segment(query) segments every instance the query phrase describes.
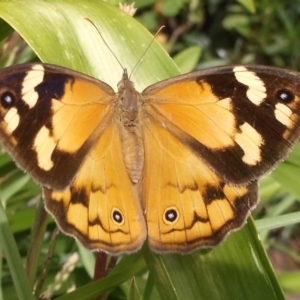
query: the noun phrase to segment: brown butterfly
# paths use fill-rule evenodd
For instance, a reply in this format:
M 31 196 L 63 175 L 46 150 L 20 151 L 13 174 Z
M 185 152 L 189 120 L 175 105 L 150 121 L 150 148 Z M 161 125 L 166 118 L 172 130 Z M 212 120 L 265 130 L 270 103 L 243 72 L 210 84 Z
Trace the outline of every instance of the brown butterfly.
M 150 248 L 158 252 L 178 252 L 187 253 L 198 248 L 212 247 L 220 243 L 228 233 L 241 227 L 257 202 L 257 180 L 285 158 L 300 135 L 300 73 L 272 67 L 256 66 L 230 66 L 199 71 L 164 80 L 148 87 L 141 93 L 137 93 L 125 70 L 116 94 L 110 86 L 99 80 L 65 68 L 46 64 L 26 64 L 7 68 L 0 71 L 0 136 L 2 143 L 20 167 L 30 174 L 43 188 L 46 208 L 53 215 L 62 231 L 78 239 L 90 250 L 102 250 L 113 255 L 138 251 L 147 237 Z

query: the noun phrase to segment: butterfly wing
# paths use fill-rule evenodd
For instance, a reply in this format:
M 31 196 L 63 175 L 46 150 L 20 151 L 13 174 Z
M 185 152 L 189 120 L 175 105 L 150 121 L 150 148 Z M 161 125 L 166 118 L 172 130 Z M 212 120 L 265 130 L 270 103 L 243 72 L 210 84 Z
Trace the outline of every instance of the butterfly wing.
M 299 117 L 300 113 L 300 78 L 299 73 L 266 67 L 224 67 L 184 75 L 155 84 L 144 91 L 146 120 L 144 124 L 145 159 L 144 192 L 143 197 L 147 223 L 149 244 L 154 249 L 161 252 L 170 251 L 188 252 L 200 247 L 211 247 L 220 242 L 229 231 L 240 227 L 257 202 L 257 179 L 271 169 L 285 157 L 300 135 Z
M 65 233 L 76 237 L 88 248 L 92 250 L 102 250 L 110 254 L 115 255 L 122 253 L 137 251 L 142 246 L 147 234 L 144 218 L 138 196 L 138 191 L 135 186 L 131 183 L 126 170 L 122 154 L 122 149 L 117 128 L 113 122 L 106 129 L 100 139 L 91 149 L 71 186 L 66 191 L 55 191 L 45 188 L 44 192 L 45 204 L 48 211 L 53 215 L 60 227 Z
M 40 64 L 33 64 L 7 68 L 1 71 L 0 88 L 0 137 L 2 143 L 21 168 L 27 172 L 39 183 L 44 186 L 44 195 L 46 208 L 53 215 L 62 231 L 77 238 L 88 248 L 94 250 L 101 249 L 112 254 L 135 251 L 139 249 L 146 237 L 145 222 L 135 189 L 130 182 L 122 156 L 122 151 L 118 134 L 115 94 L 111 87 L 102 82 L 71 70 L 50 65 Z
M 79 73 L 52 65 L 33 64 L 31 65 L 23 65 L 7 68 L 1 71 L 0 88 L 0 138 L 2 143 L 21 168 L 27 172 L 39 183 L 45 186 L 61 190 L 67 187 L 72 181 L 82 162 L 94 143 L 102 133 L 106 125 L 112 119 L 114 92 L 107 84 Z
M 144 189 L 143 195 L 148 231 L 148 241 L 151 248 L 159 252 L 189 252 L 197 248 L 217 245 L 230 231 L 242 226 L 251 210 L 256 206 L 257 194 L 257 183 L 254 182 L 246 186 L 233 186 L 224 182 L 204 161 L 166 129 L 156 122 L 145 123 L 144 131 L 145 143 L 145 174 L 143 183 Z
M 196 72 L 163 81 L 146 89 L 143 94 L 147 101 L 147 112 L 155 118 L 210 165 L 226 182 L 237 184 L 243 184 L 258 178 L 271 169 L 278 162 L 284 159 L 300 135 L 300 78 L 299 73 L 272 67 L 256 66 L 251 67 L 238 66 L 219 68 Z

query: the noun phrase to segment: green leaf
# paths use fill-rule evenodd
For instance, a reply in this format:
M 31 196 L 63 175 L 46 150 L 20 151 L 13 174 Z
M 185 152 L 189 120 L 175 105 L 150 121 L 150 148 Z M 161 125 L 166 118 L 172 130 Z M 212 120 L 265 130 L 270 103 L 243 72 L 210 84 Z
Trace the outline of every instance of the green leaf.
M 190 72 L 194 70 L 198 62 L 201 55 L 202 49 L 201 47 L 197 46 L 193 46 L 184 50 L 179 53 L 173 58 L 175 62 L 181 71 L 182 73 L 186 73 Z
M 286 291 L 295 293 L 299 293 L 300 292 L 300 288 L 299 284 L 300 280 L 300 272 L 298 271 L 293 271 L 295 272 L 290 272 L 282 273 L 278 275 L 280 282 Z
M 16 292 L 18 296 L 18 299 L 22 299 L 27 300 L 34 299 L 31 292 L 31 287 L 28 280 L 24 270 L 22 261 L 19 254 L 18 249 L 13 236 L 9 227 L 7 217 L 0 201 L 0 243 L 3 250 L 10 269 L 10 272 L 15 286 Z
M 269 230 L 294 224 L 299 223 L 300 223 L 300 212 L 293 212 L 295 213 L 291 213 L 271 218 L 263 219 L 255 221 L 256 226 L 258 231 Z
M 2 20 L 0 20 L 0 41 L 1 41 L 9 35 L 9 34 L 13 32 L 13 30 L 7 23 Z
M 73 299 L 90 300 L 94 299 L 97 297 L 112 290 L 122 283 L 131 278 L 136 274 L 145 268 L 145 263 L 140 253 L 141 252 L 127 256 L 124 256 L 120 262 L 116 266 L 109 275 L 102 279 L 88 284 L 82 287 L 76 289 L 76 290 L 56 299 L 63 300 L 75 300 Z
M 128 300 L 140 300 L 140 296 L 138 288 L 134 277 L 131 281 L 130 288 L 128 296 Z
M 299 172 L 300 168 L 300 143 L 297 143 L 287 160 L 274 170 L 271 176 L 279 182 L 289 191 L 293 192 L 299 199 L 300 197 Z
M 223 21 L 223 25 L 226 29 L 231 30 L 235 30 L 245 37 L 247 37 L 249 36 L 251 27 L 250 26 L 250 19 L 248 15 L 244 14 L 231 14 L 233 15 L 228 15 Z
M 257 233 L 253 225 L 252 221 L 248 220 L 249 224 L 240 231 L 232 235 L 220 246 L 211 250 L 207 250 L 197 251 L 189 255 L 172 254 L 166 255 L 160 255 L 152 253 L 145 248 L 145 259 L 151 272 L 153 272 L 156 285 L 161 294 L 162 299 L 249 299 L 284 299 L 276 278 L 271 268 L 264 250 L 261 245 L 257 240 Z
M 187 1 L 185 0 L 163 0 L 161 4 L 161 12 L 163 15 L 171 17 L 174 16 L 179 13 L 179 12 Z
M 253 0 L 237 0 L 237 2 L 238 2 L 244 6 L 249 12 L 254 13 L 255 13 L 256 9 L 255 1 Z

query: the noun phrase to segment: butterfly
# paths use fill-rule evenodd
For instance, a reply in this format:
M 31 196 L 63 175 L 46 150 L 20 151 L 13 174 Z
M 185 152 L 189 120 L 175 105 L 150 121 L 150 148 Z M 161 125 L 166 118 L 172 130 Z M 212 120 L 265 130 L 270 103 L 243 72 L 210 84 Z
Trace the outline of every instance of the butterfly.
M 300 73 L 273 67 L 259 66 L 229 66 L 198 71 L 164 80 L 147 87 L 141 94 L 136 90 L 125 69 L 116 92 L 104 82 L 69 69 L 53 65 L 38 63 L 19 65 L 0 70 L 0 140 L 21 169 L 27 172 L 42 186 L 46 210 L 52 215 L 63 232 L 78 239 L 88 249 L 101 250 L 113 255 L 138 251 L 147 238 L 151 250 L 162 253 L 171 252 L 188 253 L 196 249 L 217 246 L 230 232 L 240 228 L 258 202 L 257 180 L 285 158 L 300 136 Z

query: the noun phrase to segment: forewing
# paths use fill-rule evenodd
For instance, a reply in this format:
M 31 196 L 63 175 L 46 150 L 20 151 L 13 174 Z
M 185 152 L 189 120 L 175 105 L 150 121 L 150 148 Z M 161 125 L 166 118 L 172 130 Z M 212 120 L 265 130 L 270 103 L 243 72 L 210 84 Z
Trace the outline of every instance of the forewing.
M 204 71 L 200 71 L 166 80 L 149 87 L 143 93 L 145 100 L 145 111 L 165 127 L 184 144 L 188 146 L 193 152 L 207 163 L 225 182 L 233 184 L 245 184 L 257 179 L 271 169 L 279 162 L 284 159 L 300 135 L 300 75 L 296 72 L 269 67 L 255 66 L 237 66 L 211 69 Z
M 33 64 L 15 66 L 1 70 L 0 89 L 0 138 L 2 143 L 20 167 L 30 174 L 37 182 L 49 188 L 64 189 L 70 184 L 88 152 L 102 133 L 106 125 L 112 119 L 113 109 L 114 92 L 109 86 L 102 82 L 71 70 L 55 66 L 42 64 Z

